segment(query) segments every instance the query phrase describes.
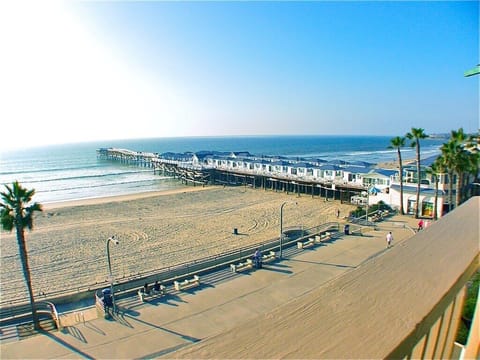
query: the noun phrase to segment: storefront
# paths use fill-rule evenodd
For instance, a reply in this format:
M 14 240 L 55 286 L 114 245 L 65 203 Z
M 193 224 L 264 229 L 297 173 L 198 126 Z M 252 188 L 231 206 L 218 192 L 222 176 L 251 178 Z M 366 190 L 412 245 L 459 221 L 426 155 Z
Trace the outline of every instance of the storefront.
M 434 216 L 434 198 L 429 197 L 422 200 L 422 207 L 421 216 L 433 218 Z
M 414 196 L 412 196 L 408 198 L 407 209 L 407 213 L 411 215 L 413 215 L 415 214 L 416 204 L 416 197 Z

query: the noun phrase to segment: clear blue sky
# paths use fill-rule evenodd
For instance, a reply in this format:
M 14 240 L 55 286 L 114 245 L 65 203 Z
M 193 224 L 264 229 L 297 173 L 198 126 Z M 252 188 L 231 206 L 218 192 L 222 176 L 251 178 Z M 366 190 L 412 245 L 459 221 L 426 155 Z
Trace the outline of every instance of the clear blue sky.
M 479 77 L 464 78 L 463 73 L 479 63 L 479 5 L 477 1 L 453 2 L 207 2 L 101 2 L 31 3 L 27 6 L 12 1 L 1 6 L 0 31 L 8 33 L 8 58 L 0 61 L 0 74 L 7 79 L 0 88 L 7 105 L 0 113 L 2 118 L 31 125 L 35 136 L 30 141 L 44 143 L 139 137 L 284 134 L 348 134 L 403 135 L 413 127 L 422 127 L 428 133 L 446 132 L 462 127 L 469 132 L 477 131 L 479 126 Z

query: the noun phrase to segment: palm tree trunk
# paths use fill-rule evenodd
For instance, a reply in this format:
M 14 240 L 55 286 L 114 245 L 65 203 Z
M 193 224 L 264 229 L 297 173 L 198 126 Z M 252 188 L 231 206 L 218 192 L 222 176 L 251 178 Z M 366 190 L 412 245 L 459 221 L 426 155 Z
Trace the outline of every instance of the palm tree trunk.
M 404 208 L 403 204 L 404 204 L 403 185 L 403 168 L 401 154 L 400 148 L 399 147 L 397 148 L 399 163 L 400 179 L 400 211 L 401 215 L 404 215 Z
M 25 280 L 26 280 L 29 296 L 30 303 L 31 307 L 33 324 L 35 330 L 39 330 L 39 321 L 35 305 L 32 284 L 29 265 L 28 261 L 26 243 L 25 241 L 24 230 L 21 226 L 17 225 L 16 230 L 17 240 L 20 254 L 20 259 Z
M 438 195 L 439 181 L 438 176 L 435 176 L 435 188 L 434 205 L 434 220 L 437 220 L 438 218 Z
M 456 193 L 456 207 L 457 207 L 461 204 L 462 200 L 462 192 L 464 177 L 462 172 L 458 172 L 460 173 L 457 173 Z
M 417 161 L 417 188 L 416 197 L 415 214 L 415 218 L 419 218 L 419 210 L 420 190 L 420 184 L 421 180 L 420 171 L 420 150 L 419 141 L 418 138 L 416 143 Z
M 453 177 L 453 172 L 450 171 L 448 174 L 449 178 L 449 212 L 452 211 L 453 207 L 453 181 L 454 175 Z

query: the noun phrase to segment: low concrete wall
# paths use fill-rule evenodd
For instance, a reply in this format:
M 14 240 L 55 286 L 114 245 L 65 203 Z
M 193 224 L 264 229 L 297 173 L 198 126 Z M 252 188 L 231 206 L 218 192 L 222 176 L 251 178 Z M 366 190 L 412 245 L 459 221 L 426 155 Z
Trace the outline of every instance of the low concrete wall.
M 254 245 L 230 252 L 162 269 L 145 274 L 141 274 L 135 278 L 130 278 L 124 281 L 120 281 L 114 284 L 115 298 L 120 298 L 132 295 L 146 283 L 152 284 L 156 281 L 166 284 L 172 283 L 176 280 L 180 280 L 195 274 L 201 275 L 207 273 L 226 267 L 233 263 L 244 260 L 252 256 L 257 247 L 261 247 L 262 251 L 279 251 L 279 240 L 275 239 L 266 243 Z M 89 299 L 94 299 L 97 292 L 109 286 L 109 282 L 104 284 L 89 287 L 82 291 L 78 291 L 45 298 L 40 301 L 48 301 L 58 305 L 80 302 Z M 289 228 L 284 232 L 291 235 L 283 244 L 284 248 L 295 245 L 297 240 L 301 239 L 299 236 L 303 233 L 307 237 L 323 231 L 337 231 L 339 227 L 338 223 L 327 223 L 315 227 L 311 229 Z M 0 324 L 17 319 L 29 317 L 30 307 L 29 303 L 20 303 L 2 307 L 0 313 Z

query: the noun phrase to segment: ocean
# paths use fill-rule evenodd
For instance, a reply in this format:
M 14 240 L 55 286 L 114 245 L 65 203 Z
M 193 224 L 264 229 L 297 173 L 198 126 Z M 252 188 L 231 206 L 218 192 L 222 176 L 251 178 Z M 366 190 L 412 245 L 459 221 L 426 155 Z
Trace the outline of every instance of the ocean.
M 223 151 L 246 151 L 256 155 L 278 155 L 290 157 L 316 157 L 328 160 L 339 159 L 347 161 L 364 161 L 374 163 L 388 162 L 397 160 L 396 150 L 388 149 L 391 137 L 383 136 L 240 136 L 236 137 L 190 137 L 123 140 L 57 145 L 4 152 L 0 155 L 0 184 L 10 184 L 16 180 L 29 189 L 35 189 L 36 193 L 33 200 L 42 203 L 48 203 L 120 195 L 143 192 L 166 190 L 181 186 L 178 180 L 154 174 L 152 170 L 131 165 L 126 165 L 97 159 L 96 150 L 103 147 L 111 147 L 150 152 L 195 152 L 204 150 Z M 422 159 L 437 154 L 444 140 L 436 139 L 426 139 L 421 142 Z M 403 160 L 415 158 L 415 149 L 407 147 L 401 150 Z

